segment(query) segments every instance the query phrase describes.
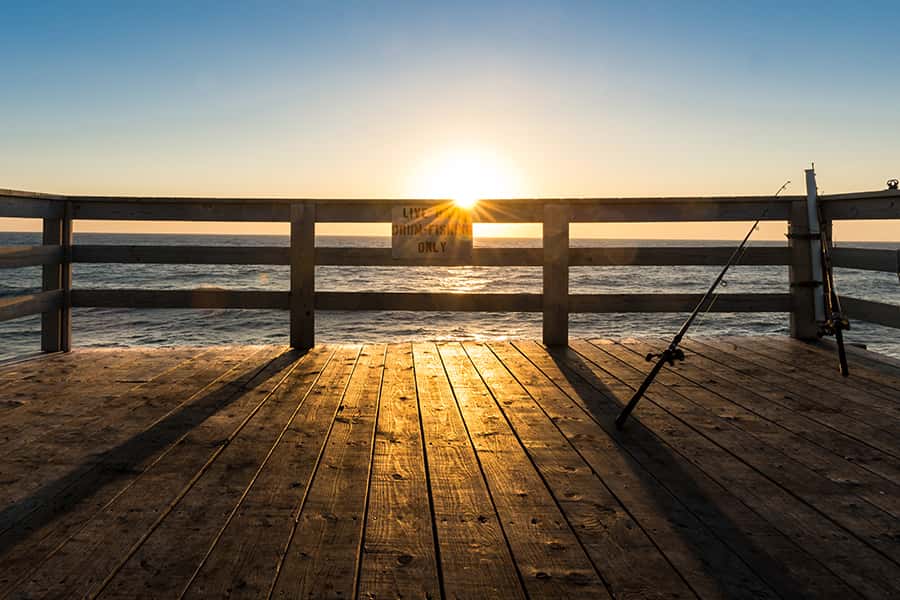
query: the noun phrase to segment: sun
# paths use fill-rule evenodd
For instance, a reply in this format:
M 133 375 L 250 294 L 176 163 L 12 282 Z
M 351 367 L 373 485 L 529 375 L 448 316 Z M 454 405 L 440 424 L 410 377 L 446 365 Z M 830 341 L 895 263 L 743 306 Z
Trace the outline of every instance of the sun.
M 439 153 L 426 160 L 415 170 L 411 180 L 410 191 L 412 196 L 422 198 L 444 198 L 453 200 L 456 205 L 468 209 L 473 208 L 479 199 L 515 197 L 520 193 L 520 178 L 511 162 L 498 153 L 482 149 L 454 149 Z
M 466 209 L 471 209 L 477 204 L 478 198 L 473 196 L 459 196 L 453 198 L 455 204 L 460 207 Z

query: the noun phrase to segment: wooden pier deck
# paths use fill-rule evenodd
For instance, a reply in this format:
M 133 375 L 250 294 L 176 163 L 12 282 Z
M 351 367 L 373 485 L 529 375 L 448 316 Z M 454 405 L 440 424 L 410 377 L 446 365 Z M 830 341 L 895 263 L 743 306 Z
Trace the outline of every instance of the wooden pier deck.
M 688 361 L 662 373 L 622 433 L 611 424 L 648 367 L 642 356 L 661 340 L 572 341 L 566 349 L 550 351 L 536 342 L 351 345 L 319 345 L 306 354 L 275 347 L 78 350 L 0 367 L 0 593 L 11 598 L 96 596 L 121 598 L 232 597 L 377 598 L 900 598 L 900 365 L 855 349 L 848 381 L 836 374 L 833 355 L 823 349 L 783 337 L 690 339 L 685 345 Z

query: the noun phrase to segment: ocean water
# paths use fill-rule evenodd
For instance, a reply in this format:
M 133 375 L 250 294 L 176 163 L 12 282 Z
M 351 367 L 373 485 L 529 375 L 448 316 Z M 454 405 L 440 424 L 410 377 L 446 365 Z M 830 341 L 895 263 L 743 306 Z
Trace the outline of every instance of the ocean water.
M 73 310 L 73 346 L 78 347 L 108 347 L 288 343 L 288 312 L 257 310 L 145 310 L 82 308 Z M 540 314 L 510 313 L 317 312 L 316 335 L 320 342 L 356 342 L 420 340 L 540 338 L 541 326 Z M 541 268 L 531 267 L 321 267 L 316 268 L 316 286 L 319 291 L 415 291 L 496 293 L 541 291 Z M 75 264 L 73 268 L 73 286 L 83 288 L 141 288 L 152 289 L 229 288 L 247 290 L 288 290 L 289 276 L 288 266 L 256 266 Z M 705 291 L 721 267 L 574 267 L 570 269 L 570 293 L 680 293 Z M 672 336 L 687 315 L 657 313 L 653 314 L 576 314 L 570 316 L 570 337 Z M 171 245 L 289 245 L 287 236 L 240 236 L 93 234 L 76 234 L 76 243 Z M 789 315 L 777 313 L 710 313 L 701 317 L 690 332 L 695 335 L 786 335 Z M 900 305 L 900 282 L 895 274 L 839 269 L 835 272 L 840 293 Z M 788 291 L 788 267 L 738 266 L 729 271 L 723 293 Z M 39 350 L 40 316 L 35 316 L 0 323 L 0 360 Z M 862 322 L 853 322 L 847 339 L 894 357 L 900 357 L 900 331 Z M 0 297 L 40 291 L 40 267 L 0 270 Z M 572 246 L 722 246 L 728 242 L 572 239 Z M 389 247 L 389 237 L 319 237 L 317 246 Z M 510 247 L 540 246 L 537 239 L 476 238 L 475 246 Z M 38 234 L 0 232 L 0 246 L 40 244 Z M 875 247 L 879 244 L 851 243 L 847 246 Z

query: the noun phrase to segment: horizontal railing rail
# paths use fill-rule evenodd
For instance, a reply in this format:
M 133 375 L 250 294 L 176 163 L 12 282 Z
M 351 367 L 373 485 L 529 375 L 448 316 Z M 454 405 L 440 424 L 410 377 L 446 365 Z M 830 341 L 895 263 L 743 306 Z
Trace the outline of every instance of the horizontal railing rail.
M 57 264 L 63 261 L 64 257 L 63 247 L 55 245 L 40 246 L 20 246 L 0 247 L 0 268 L 15 268 Z
M 76 289 L 71 290 L 72 307 L 119 308 L 192 308 L 215 309 L 289 309 L 289 291 L 270 291 L 217 289 L 163 290 L 133 289 Z
M 542 293 L 502 293 L 328 292 L 318 291 L 314 295 L 315 308 L 319 310 L 344 311 L 479 312 L 542 312 Z M 73 307 L 131 308 L 290 309 L 290 293 L 286 291 L 259 291 L 216 289 L 168 290 L 124 289 L 74 289 L 71 294 Z M 692 310 L 703 294 L 650 294 L 633 293 L 629 294 L 569 294 L 569 313 L 629 313 L 684 312 Z M 710 308 L 710 312 L 790 312 L 790 295 L 786 293 L 756 293 L 752 294 L 721 294 Z
M 542 223 L 545 232 L 542 248 L 474 248 L 468 259 L 395 258 L 390 248 L 313 247 L 315 223 L 391 222 L 393 206 L 435 206 L 448 200 L 125 197 L 56 195 L 0 189 L 0 217 L 40 218 L 44 224 L 43 245 L 0 247 L 0 268 L 43 267 L 42 292 L 0 299 L 0 321 L 42 313 L 42 347 L 46 350 L 68 349 L 71 307 L 289 309 L 292 345 L 306 347 L 313 343 L 314 311 L 423 311 L 544 312 L 544 341 L 557 344 L 566 339 L 569 313 L 682 312 L 693 310 L 701 294 L 569 294 L 568 273 L 570 267 L 625 266 L 714 266 L 726 264 L 735 249 L 725 246 L 609 247 L 569 247 L 569 224 L 590 222 L 787 221 L 792 236 L 788 246 L 753 245 L 741 258 L 741 266 L 790 266 L 791 285 L 786 293 L 720 294 L 710 309 L 715 312 L 790 312 L 794 336 L 807 338 L 811 329 L 810 284 L 817 284 L 808 266 L 809 246 L 795 241 L 810 238 L 806 209 L 808 196 L 754 196 L 637 198 L 553 198 L 481 200 L 470 212 L 475 223 Z M 439 266 L 543 267 L 543 293 L 441 293 L 316 291 L 314 266 L 434 267 Z M 210 289 L 173 290 L 72 288 L 70 266 L 74 263 L 238 265 L 281 265 L 291 267 L 290 291 Z M 140 221 L 197 221 L 290 222 L 292 245 L 248 247 L 72 244 L 72 221 L 78 219 Z M 900 219 L 900 191 L 889 191 L 817 196 L 825 220 Z M 836 267 L 891 272 L 900 270 L 900 250 L 834 247 L 833 262 Z M 900 328 L 900 306 L 850 297 L 844 303 L 851 318 Z
M 900 328 L 900 305 L 895 305 L 874 301 L 852 297 L 841 297 L 842 306 L 850 318 L 869 322 L 893 328 Z
M 290 265 L 290 248 L 286 246 L 258 246 L 254 247 L 210 246 L 88 245 L 78 244 L 72 247 L 72 263 L 81 263 L 263 265 Z M 471 260 L 428 258 L 394 258 L 390 248 L 316 247 L 315 252 L 315 265 L 323 266 L 543 266 L 543 248 L 473 248 Z M 569 248 L 569 266 L 635 266 L 724 265 L 735 250 L 731 247 L 609 247 Z M 787 246 L 768 247 L 751 247 L 741 259 L 741 265 L 789 265 L 789 256 Z M 0 265 L 4 255 L 0 248 Z
M 4 321 L 56 310 L 61 306 L 64 300 L 63 290 L 52 290 L 38 293 L 4 297 L 0 298 L 0 321 Z
M 391 206 L 401 202 L 405 205 L 437 205 L 449 201 L 444 199 L 315 199 L 291 198 L 151 197 L 57 195 L 0 189 L 0 217 L 54 218 L 63 216 L 63 203 L 71 203 L 73 219 L 115 220 L 251 221 L 290 222 L 292 204 L 311 203 L 316 205 L 316 222 L 391 222 Z M 543 222 L 542 208 L 548 205 L 568 207 L 570 222 L 752 221 L 760 218 L 765 221 L 781 221 L 789 219 L 791 203 L 805 200 L 805 196 L 732 196 L 724 197 L 572 198 L 498 199 L 482 200 L 472 211 L 473 221 L 491 223 Z M 874 192 L 820 195 L 819 200 L 825 220 L 900 219 L 900 190 L 885 190 Z
M 39 193 L 14 190 L 6 190 L 0 189 L 0 217 L 27 218 L 62 218 L 64 214 L 66 197 Z
M 875 249 L 837 246 L 833 248 L 832 257 L 833 266 L 838 267 L 894 273 L 900 273 L 900 249 Z
M 393 206 L 400 202 L 407 206 L 433 206 L 444 204 L 449 200 L 403 200 L 257 199 L 84 197 L 72 196 L 73 218 L 101 220 L 161 220 L 290 222 L 292 204 L 315 203 L 317 223 L 340 223 L 349 222 L 368 223 L 391 222 Z M 482 200 L 472 210 L 472 222 L 493 223 L 539 223 L 543 221 L 543 208 L 549 205 L 567 207 L 570 222 L 742 221 L 760 217 L 764 220 L 786 220 L 790 209 L 790 197 L 782 197 L 773 202 L 771 197 L 748 196 L 744 197 L 616 198 L 586 198 Z

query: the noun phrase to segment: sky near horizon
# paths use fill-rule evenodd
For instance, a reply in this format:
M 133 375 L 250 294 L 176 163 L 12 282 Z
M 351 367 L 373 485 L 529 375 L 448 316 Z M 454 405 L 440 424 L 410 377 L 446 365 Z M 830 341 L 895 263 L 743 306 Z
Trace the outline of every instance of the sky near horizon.
M 473 164 L 484 172 L 465 192 L 486 196 L 662 196 L 768 194 L 792 179 L 788 193 L 803 193 L 803 169 L 815 161 L 821 193 L 883 189 L 886 178 L 900 176 L 900 4 L 893 2 L 715 2 L 553 3 L 273 2 L 0 2 L 0 78 L 0 187 L 79 194 L 329 197 L 413 197 L 453 195 Z M 603 237 L 740 238 L 743 224 L 600 225 L 580 226 L 574 234 Z M 835 229 L 838 239 L 900 240 L 900 226 L 895 222 L 842 224 Z M 202 225 L 116 224 L 123 231 L 199 231 Z M 329 225 L 321 233 L 382 233 L 382 227 Z M 227 231 L 279 232 L 281 227 L 231 225 Z M 761 237 L 782 240 L 783 224 L 769 224 Z M 32 225 L 0 218 L 0 230 Z M 534 232 L 510 227 L 507 234 Z

